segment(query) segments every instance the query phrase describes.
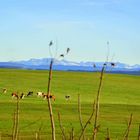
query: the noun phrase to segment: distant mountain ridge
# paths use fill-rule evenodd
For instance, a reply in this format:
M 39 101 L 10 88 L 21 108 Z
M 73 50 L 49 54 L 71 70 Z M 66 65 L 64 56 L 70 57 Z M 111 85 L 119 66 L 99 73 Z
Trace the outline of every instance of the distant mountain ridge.
M 53 70 L 59 70 L 76 71 L 100 71 L 104 63 L 105 62 L 93 62 L 89 61 L 85 62 L 83 61 L 79 62 L 69 61 L 62 59 L 64 60 L 54 60 Z M 29 69 L 37 69 L 44 70 L 49 69 L 49 65 L 51 60 L 51 58 L 34 59 L 35 58 L 27 60 L 19 61 L 14 61 L 4 62 L 0 62 L 0 67 L 3 68 L 12 68 Z M 140 66 L 139 64 L 133 65 L 129 65 L 124 63 L 116 62 L 114 67 L 111 66 L 109 62 L 108 63 L 106 70 L 106 71 L 111 72 L 109 71 L 116 72 L 114 71 L 125 72 L 125 71 L 134 72 L 132 71 L 140 72 Z

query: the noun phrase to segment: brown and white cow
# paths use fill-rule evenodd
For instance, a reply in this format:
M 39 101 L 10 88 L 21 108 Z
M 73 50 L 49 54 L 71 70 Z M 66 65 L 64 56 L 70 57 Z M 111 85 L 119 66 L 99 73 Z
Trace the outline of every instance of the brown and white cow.
M 54 95 L 48 94 L 43 94 L 43 98 L 46 99 L 50 98 L 50 100 L 51 98 L 54 102 L 56 98 Z
M 21 93 L 21 95 L 18 95 L 18 93 L 14 92 L 10 95 L 12 95 L 12 99 L 15 99 L 13 98 L 18 99 L 23 99 L 25 97 L 24 93 Z
M 18 93 L 14 92 L 11 94 L 13 100 L 15 98 L 18 99 L 19 98 Z

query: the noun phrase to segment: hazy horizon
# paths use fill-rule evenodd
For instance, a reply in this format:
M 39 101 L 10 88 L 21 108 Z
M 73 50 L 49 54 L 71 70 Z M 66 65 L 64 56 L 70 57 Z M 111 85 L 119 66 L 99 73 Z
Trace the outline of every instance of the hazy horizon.
M 50 58 L 48 57 L 44 58 L 33 58 L 23 59 L 15 60 L 1 61 L 0 62 L 16 62 L 25 61 L 29 61 L 33 59 L 41 60 L 44 59 L 51 59 L 51 56 Z M 95 60 L 91 61 L 89 60 L 83 61 L 85 60 L 81 61 L 83 60 L 78 61 L 70 60 L 63 58 L 65 59 L 59 59 L 55 58 L 60 61 L 63 60 L 70 62 L 81 63 L 82 62 L 86 63 L 84 62 L 90 62 L 101 63 L 99 62 L 103 63 L 106 61 L 93 61 Z M 126 64 L 131 66 L 136 65 L 140 65 L 140 64 L 136 63 L 138 64 L 131 64 L 123 62 L 117 61 L 108 61 L 108 64 L 110 62 L 119 63 Z

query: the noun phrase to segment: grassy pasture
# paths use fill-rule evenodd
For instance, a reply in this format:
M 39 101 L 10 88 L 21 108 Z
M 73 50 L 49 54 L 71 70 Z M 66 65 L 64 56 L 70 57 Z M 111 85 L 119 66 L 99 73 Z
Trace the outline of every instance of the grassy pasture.
M 48 71 L 26 70 L 4 69 L 0 69 L 0 88 L 7 88 L 8 90 L 6 94 L 0 94 L 0 134 L 2 137 L 2 139 L 10 139 L 10 134 L 12 133 L 13 117 L 13 113 L 16 106 L 16 100 L 11 100 L 11 93 L 14 91 L 24 92 L 26 95 L 28 91 L 34 91 L 33 97 L 27 97 L 20 101 L 20 122 L 19 126 L 20 130 L 20 139 L 35 139 L 35 134 L 41 127 L 41 139 L 50 139 L 50 133 L 51 133 L 49 117 L 47 102 L 41 98 L 37 98 L 36 93 L 39 91 L 47 92 Z M 111 136 L 113 140 L 118 140 L 122 138 L 124 133 L 127 126 L 127 121 L 131 113 L 133 113 L 133 120 L 130 135 L 130 140 L 136 140 L 138 133 L 138 125 L 140 122 L 140 77 L 138 76 L 123 75 L 117 74 L 104 74 L 103 86 L 101 91 L 100 110 L 100 130 L 98 134 L 98 140 L 104 140 L 106 133 L 106 129 L 109 128 Z M 61 114 L 62 121 L 64 128 L 68 136 L 73 126 L 74 128 L 75 136 L 78 136 L 80 129 L 80 124 L 78 118 L 77 104 L 78 94 L 82 95 L 81 96 L 82 111 L 83 123 L 88 119 L 91 113 L 93 103 L 98 89 L 100 73 L 74 72 L 68 72 L 54 71 L 53 75 L 51 91 L 56 97 L 56 101 L 52 102 L 53 106 L 53 110 L 55 119 L 56 129 L 56 133 L 57 139 L 62 139 L 60 135 L 60 131 L 57 114 L 59 110 Z M 85 134 L 90 137 L 93 129 L 93 121 L 89 124 Z M 65 101 L 65 95 L 71 95 L 71 101 Z

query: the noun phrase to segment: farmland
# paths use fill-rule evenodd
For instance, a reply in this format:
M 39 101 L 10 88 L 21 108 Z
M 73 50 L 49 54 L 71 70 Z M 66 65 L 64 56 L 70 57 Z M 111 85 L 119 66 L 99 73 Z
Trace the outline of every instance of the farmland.
M 6 94 L 0 94 L 0 134 L 3 139 L 9 139 L 12 132 L 13 120 L 13 114 L 16 107 L 16 100 L 10 98 L 13 91 L 24 92 L 26 95 L 28 91 L 33 91 L 34 95 L 31 97 L 26 97 L 22 100 L 20 100 L 19 127 L 20 139 L 35 139 L 35 135 L 40 129 L 41 139 L 50 139 L 51 135 L 51 131 L 49 117 L 47 102 L 41 98 L 38 98 L 36 94 L 38 91 L 47 92 L 48 71 L 27 70 L 5 69 L 0 69 L 0 87 L 8 89 Z M 100 117 L 99 115 L 100 129 L 98 135 L 98 139 L 103 140 L 106 135 L 106 129 L 109 128 L 112 139 L 120 139 L 122 138 L 127 127 L 127 122 L 129 119 L 131 113 L 133 114 L 133 118 L 130 135 L 131 139 L 129 140 L 133 140 L 137 139 L 138 132 L 138 128 L 140 121 L 140 77 L 136 76 L 116 74 L 105 74 L 103 78 L 103 86 L 101 91 L 100 106 Z M 92 106 L 96 96 L 98 88 L 99 82 L 100 73 L 84 72 L 75 72 L 53 71 L 53 76 L 52 80 L 51 93 L 57 97 L 55 102 L 52 101 L 53 111 L 55 120 L 56 130 L 56 135 L 57 139 L 62 139 L 57 115 L 60 111 L 63 126 L 68 137 L 71 130 L 73 126 L 74 129 L 75 137 L 77 138 L 81 129 L 78 116 L 78 94 L 80 94 L 81 98 L 82 113 L 83 123 L 85 123 L 89 117 L 92 111 Z M 93 119 L 86 129 L 86 134 L 90 139 L 93 128 Z M 64 95 L 70 95 L 71 99 L 67 102 Z

